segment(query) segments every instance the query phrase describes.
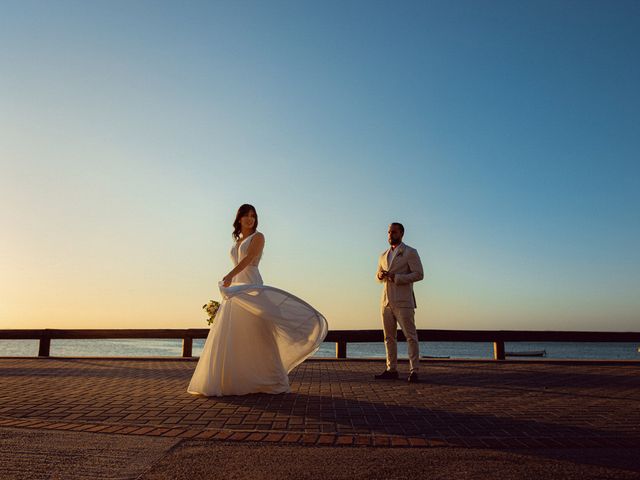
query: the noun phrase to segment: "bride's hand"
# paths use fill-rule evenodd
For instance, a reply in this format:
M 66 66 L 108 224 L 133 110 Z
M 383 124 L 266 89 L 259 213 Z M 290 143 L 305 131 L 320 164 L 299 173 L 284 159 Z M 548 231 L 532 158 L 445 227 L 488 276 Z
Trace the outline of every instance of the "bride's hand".
M 225 287 L 225 288 L 230 286 L 232 281 L 232 277 L 229 275 L 228 275 L 224 277 L 222 281 L 223 281 L 223 287 Z

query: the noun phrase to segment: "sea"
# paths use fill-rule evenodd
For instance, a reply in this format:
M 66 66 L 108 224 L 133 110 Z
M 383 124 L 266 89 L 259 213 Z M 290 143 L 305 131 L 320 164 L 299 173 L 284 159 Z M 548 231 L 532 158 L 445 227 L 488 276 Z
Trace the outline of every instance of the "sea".
M 56 357 L 180 357 L 182 350 L 181 340 L 168 339 L 68 340 L 55 340 L 51 341 L 50 355 Z M 639 343 L 563 342 L 505 342 L 505 349 L 508 355 L 511 352 L 544 352 L 544 359 L 596 359 L 619 360 L 640 360 Z M 493 344 L 481 342 L 420 342 L 420 354 L 424 357 L 460 359 L 488 359 L 493 357 Z M 0 340 L 0 357 L 23 357 L 38 356 L 38 340 Z M 347 356 L 351 358 L 385 358 L 385 351 L 383 342 L 375 343 L 351 343 L 347 345 Z M 321 358 L 335 357 L 335 343 L 323 343 L 313 356 Z M 204 344 L 204 340 L 193 340 L 193 356 L 199 356 Z M 398 344 L 399 358 L 407 357 L 406 343 L 402 342 Z

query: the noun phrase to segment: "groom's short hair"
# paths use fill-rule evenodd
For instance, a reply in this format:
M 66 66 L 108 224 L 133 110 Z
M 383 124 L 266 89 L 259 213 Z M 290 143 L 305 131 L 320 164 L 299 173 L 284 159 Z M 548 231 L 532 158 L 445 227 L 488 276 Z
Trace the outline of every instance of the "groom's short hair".
M 404 227 L 401 223 L 397 222 L 392 222 L 391 226 L 392 225 L 394 225 L 398 227 L 402 233 L 403 235 L 404 233 Z

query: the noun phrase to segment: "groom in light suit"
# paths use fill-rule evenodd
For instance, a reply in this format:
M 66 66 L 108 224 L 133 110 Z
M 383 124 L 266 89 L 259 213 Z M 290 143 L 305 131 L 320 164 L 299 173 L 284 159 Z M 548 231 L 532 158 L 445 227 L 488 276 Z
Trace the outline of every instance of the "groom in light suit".
M 399 324 L 407 340 L 410 366 L 410 374 L 407 382 L 418 383 L 419 353 L 419 345 L 414 316 L 416 305 L 413 289 L 413 283 L 422 280 L 424 276 L 423 269 L 417 250 L 404 244 L 402 240 L 404 233 L 404 226 L 400 223 L 394 222 L 389 226 L 388 237 L 390 248 L 380 255 L 376 277 L 379 282 L 383 283 L 381 307 L 386 353 L 386 370 L 381 374 L 374 377 L 378 379 L 397 379 L 397 328 Z

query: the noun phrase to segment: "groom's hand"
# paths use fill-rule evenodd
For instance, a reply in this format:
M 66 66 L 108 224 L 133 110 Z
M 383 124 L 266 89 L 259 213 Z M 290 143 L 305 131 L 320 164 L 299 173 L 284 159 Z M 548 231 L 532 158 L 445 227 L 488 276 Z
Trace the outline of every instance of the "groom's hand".
M 385 275 L 387 280 L 393 283 L 395 280 L 395 274 L 393 274 L 388 272 L 387 271 Z

